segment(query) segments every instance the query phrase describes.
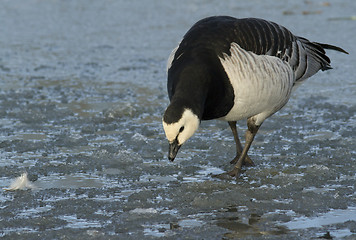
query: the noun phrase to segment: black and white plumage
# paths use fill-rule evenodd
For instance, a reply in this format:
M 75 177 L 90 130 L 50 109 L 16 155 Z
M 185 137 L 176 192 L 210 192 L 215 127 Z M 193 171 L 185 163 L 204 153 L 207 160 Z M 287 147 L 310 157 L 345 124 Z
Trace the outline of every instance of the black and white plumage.
M 228 121 L 233 133 L 236 144 L 237 155 L 230 163 L 235 163 L 235 167 L 229 174 L 233 176 L 237 176 L 243 164 L 253 164 L 247 152 L 259 128 L 264 120 L 282 108 L 289 99 L 294 86 L 321 70 L 327 70 L 331 68 L 329 59 L 325 54 L 325 48 L 347 53 L 344 49 L 331 45 L 313 42 L 301 37 L 296 36 L 284 27 L 275 23 L 261 19 L 251 18 L 241 19 L 225 16 L 217 16 L 203 19 L 197 22 L 185 35 L 178 47 L 173 50 L 168 60 L 168 91 L 170 103 L 163 116 L 163 126 L 170 145 L 168 158 L 173 161 L 179 149 L 194 133 L 198 128 L 201 120 L 219 119 Z M 247 119 L 246 143 L 243 149 L 239 140 L 236 129 L 236 120 Z

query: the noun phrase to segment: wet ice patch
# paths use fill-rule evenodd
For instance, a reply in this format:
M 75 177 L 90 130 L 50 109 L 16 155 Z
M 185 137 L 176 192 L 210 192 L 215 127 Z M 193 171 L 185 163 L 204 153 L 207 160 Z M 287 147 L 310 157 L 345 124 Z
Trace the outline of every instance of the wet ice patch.
M 133 140 L 138 141 L 142 141 L 147 143 L 148 141 L 148 139 L 146 137 L 139 133 L 135 133 L 132 137 Z
M 318 193 L 319 195 L 319 193 L 323 194 L 322 193 L 334 191 L 339 188 L 344 187 L 341 185 L 326 185 L 324 186 L 319 188 L 314 186 L 308 187 L 303 189 L 302 192 L 311 192 Z
M 145 229 L 143 231 L 145 236 L 159 237 L 163 237 L 167 235 L 166 234 L 167 230 L 171 228 L 170 224 L 154 224 L 156 225 L 151 225 L 145 226 Z
M 53 209 L 53 207 L 49 205 L 45 205 L 47 206 L 33 208 L 25 209 L 24 209 L 16 214 L 17 217 L 20 218 L 32 218 L 40 216 L 40 215 Z
M 219 168 L 211 166 L 206 166 L 204 169 L 197 171 L 198 174 L 202 176 L 212 175 L 216 175 L 224 173 L 225 171 Z
M 66 189 L 91 188 L 100 188 L 106 185 L 110 185 L 111 186 L 114 184 L 109 182 L 111 181 L 106 182 L 101 178 L 98 176 L 94 174 L 81 174 L 77 173 L 79 174 L 68 175 L 64 175 L 54 174 L 47 176 L 42 177 L 38 180 L 37 185 L 43 189 L 59 188 Z
M 195 172 L 194 175 L 195 176 L 184 176 L 183 179 L 184 182 L 204 182 L 208 180 L 211 180 L 213 175 L 218 175 L 224 173 L 225 171 L 219 168 L 211 166 L 208 166 L 204 165 L 206 166 L 201 166 L 202 169 Z
M 13 181 L 8 188 L 4 188 L 4 190 L 10 191 L 19 190 L 31 189 L 35 189 L 37 187 L 32 183 L 30 182 L 28 178 L 27 173 L 23 173 L 21 176 L 13 180 Z
M 309 217 L 302 217 L 296 218 L 293 220 L 289 222 L 282 224 L 293 230 L 299 229 L 316 228 L 333 224 L 342 223 L 348 221 L 356 221 L 356 207 L 350 207 L 346 209 L 335 209 L 328 212 L 319 216 L 315 217 L 307 218 Z
M 130 211 L 131 214 L 155 214 L 159 212 L 156 209 L 152 208 L 137 208 Z
M 199 227 L 205 224 L 203 221 L 195 219 L 183 219 L 178 222 L 178 225 L 183 228 L 190 228 Z
M 334 209 L 328 212 L 315 217 L 299 217 L 295 218 L 291 221 L 281 224 L 292 230 L 296 230 L 314 228 L 321 228 L 325 226 L 343 223 L 350 221 L 356 221 L 356 207 L 349 207 L 346 209 Z M 336 229 L 330 231 L 331 235 L 335 236 L 338 238 L 344 237 L 354 234 L 350 230 L 346 229 Z
M 95 220 L 91 220 L 78 218 L 78 216 L 76 215 L 67 215 L 63 216 L 59 216 L 58 218 L 67 222 L 67 227 L 70 228 L 74 228 L 78 229 L 83 228 L 99 228 L 102 226 L 100 222 L 100 221 Z
M 197 228 L 202 226 L 206 223 L 205 222 L 197 219 L 183 219 L 176 222 L 172 222 L 169 224 L 163 224 L 145 225 L 144 234 L 144 235 L 148 236 L 159 237 L 166 237 L 174 235 L 175 233 L 169 230 L 180 229 L 184 229 Z

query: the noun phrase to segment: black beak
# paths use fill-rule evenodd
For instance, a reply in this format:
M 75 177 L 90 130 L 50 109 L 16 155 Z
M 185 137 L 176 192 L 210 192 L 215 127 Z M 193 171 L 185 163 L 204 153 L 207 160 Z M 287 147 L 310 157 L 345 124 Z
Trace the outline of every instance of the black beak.
M 178 144 L 178 140 L 176 139 L 171 143 L 169 145 L 169 149 L 168 158 L 170 161 L 174 161 L 175 158 L 181 146 L 179 145 Z

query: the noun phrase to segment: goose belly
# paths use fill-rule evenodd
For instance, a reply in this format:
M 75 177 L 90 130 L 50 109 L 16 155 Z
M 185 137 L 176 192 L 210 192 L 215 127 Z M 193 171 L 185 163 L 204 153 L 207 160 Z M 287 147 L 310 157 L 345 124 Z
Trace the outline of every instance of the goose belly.
M 227 115 L 222 118 L 223 120 L 234 121 L 247 118 L 258 115 L 261 122 L 284 106 L 289 99 L 294 81 L 294 73 L 289 64 L 276 57 L 264 55 L 257 55 L 241 48 L 238 44 L 233 43 L 230 48 L 231 56 L 224 53 L 220 61 L 229 79 L 234 91 L 234 105 Z

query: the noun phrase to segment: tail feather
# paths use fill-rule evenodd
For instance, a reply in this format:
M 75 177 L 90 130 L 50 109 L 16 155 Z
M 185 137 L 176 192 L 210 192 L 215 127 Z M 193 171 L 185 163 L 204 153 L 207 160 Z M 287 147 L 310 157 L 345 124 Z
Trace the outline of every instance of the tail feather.
M 337 51 L 342 52 L 346 54 L 350 54 L 348 52 L 341 48 L 333 45 L 328 44 L 318 43 L 314 42 L 319 45 L 325 49 L 328 49 Z
M 325 51 L 327 49 L 333 50 L 341 52 L 348 54 L 345 50 L 339 47 L 333 45 L 320 43 L 316 42 L 312 42 L 302 37 L 297 37 L 296 42 L 298 43 L 293 45 L 293 50 L 290 59 L 294 61 L 289 62 L 294 70 L 296 78 L 296 82 L 300 82 L 308 78 L 316 73 L 320 70 L 324 71 L 332 68 L 330 64 L 330 60 Z

